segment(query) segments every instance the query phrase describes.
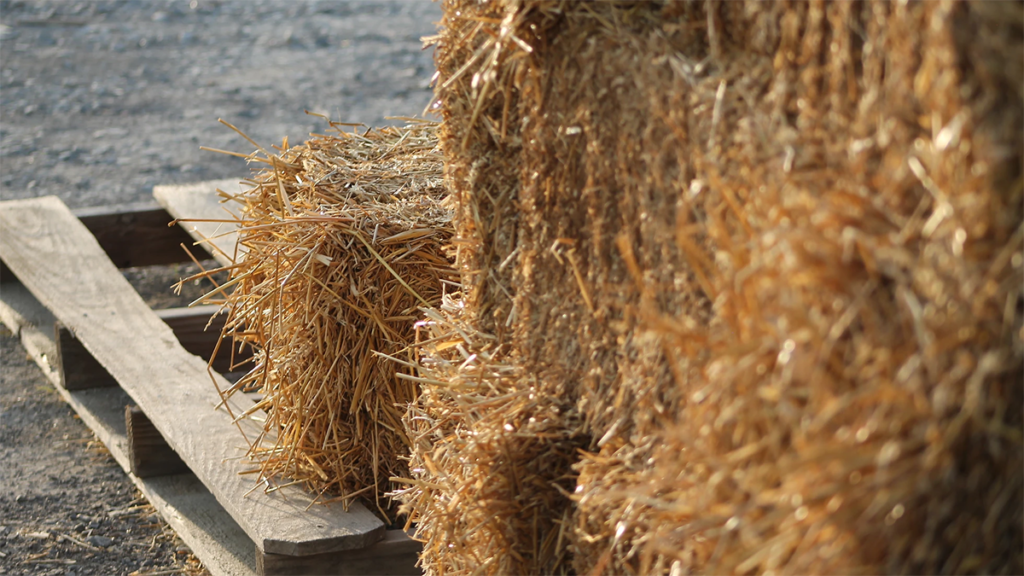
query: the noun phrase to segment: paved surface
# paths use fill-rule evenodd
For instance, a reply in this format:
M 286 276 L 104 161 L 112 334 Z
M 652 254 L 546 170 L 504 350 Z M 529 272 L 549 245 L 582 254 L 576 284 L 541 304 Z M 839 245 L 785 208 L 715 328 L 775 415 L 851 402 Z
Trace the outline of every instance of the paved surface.
M 420 37 L 433 34 L 441 9 L 426 0 L 379 2 L 252 0 L 212 1 L 0 1 L 0 200 L 57 195 L 73 208 L 149 201 L 153 185 L 247 176 L 249 169 L 241 159 L 198 150 L 201 145 L 249 154 L 254 147 L 216 121 L 223 117 L 263 145 L 301 142 L 310 131 L 324 131 L 325 123 L 303 110 L 327 114 L 334 120 L 381 125 L 387 116 L 419 115 L 430 102 L 431 52 L 421 50 Z M 182 565 L 182 549 L 136 500 L 130 483 L 101 448 L 90 447 L 91 435 L 49 387 L 12 334 L 0 329 L 0 492 L 0 574 L 126 574 Z M 129 278 L 153 304 L 175 305 L 166 288 L 183 270 L 130 271 Z

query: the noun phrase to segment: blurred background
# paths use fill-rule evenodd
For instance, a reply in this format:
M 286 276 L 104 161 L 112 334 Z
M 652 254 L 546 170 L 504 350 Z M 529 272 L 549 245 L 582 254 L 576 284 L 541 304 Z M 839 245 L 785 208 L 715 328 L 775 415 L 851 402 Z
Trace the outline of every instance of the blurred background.
M 198 149 L 201 145 L 248 154 L 254 147 L 216 120 L 223 117 L 264 146 L 279 144 L 286 135 L 292 145 L 302 143 L 310 131 L 323 131 L 327 123 L 303 110 L 326 114 L 333 120 L 381 125 L 387 116 L 419 116 L 431 101 L 432 50 L 423 50 L 421 38 L 435 33 L 441 7 L 427 0 L 386 1 L 180 0 L 72 1 L 68 0 L 0 1 L 0 198 L 6 200 L 56 194 L 72 208 L 149 201 L 153 185 L 248 176 L 245 160 Z

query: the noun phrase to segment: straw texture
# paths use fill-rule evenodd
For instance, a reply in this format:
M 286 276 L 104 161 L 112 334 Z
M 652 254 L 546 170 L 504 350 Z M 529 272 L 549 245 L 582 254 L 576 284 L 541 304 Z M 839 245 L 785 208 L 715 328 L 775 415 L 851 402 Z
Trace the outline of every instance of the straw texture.
M 443 117 L 439 140 L 445 156 L 445 180 L 455 202 L 456 264 L 461 274 L 462 292 L 451 296 L 442 308 L 430 311 L 422 326 L 420 352 L 421 397 L 407 415 L 406 424 L 415 445 L 409 467 L 413 475 L 401 496 L 425 543 L 421 563 L 430 574 L 492 574 L 561 573 L 569 569 L 566 541 L 575 473 L 570 468 L 583 444 L 574 415 L 573 390 L 560 381 L 548 382 L 544 374 L 523 372 L 519 359 L 510 356 L 511 329 L 517 315 L 511 290 L 520 208 L 518 198 L 523 142 L 519 139 L 520 109 L 518 85 L 527 69 L 527 60 L 521 59 L 522 41 L 509 33 L 527 25 L 524 16 L 500 3 L 452 3 L 446 3 L 436 51 L 437 85 Z
M 404 127 L 345 132 L 345 125 L 333 124 L 335 134 L 316 136 L 302 145 L 255 153 L 252 158 L 271 166 L 256 173 L 251 190 L 229 199 L 242 204 L 236 264 L 224 289 L 230 292 L 226 305 L 230 313 L 226 330 L 237 346 L 252 346 L 256 362 L 233 390 L 257 390 L 263 397 L 247 415 L 265 419 L 262 434 L 251 440 L 250 456 L 259 464 L 258 475 L 271 486 L 297 481 L 329 498 L 364 498 L 388 520 L 395 520 L 396 507 L 382 495 L 393 488 L 389 478 L 408 475 L 404 458 L 409 442 L 402 424 L 402 413 L 417 394 L 417 383 L 395 376 L 410 369 L 387 358 L 411 359 L 405 348 L 413 341 L 419 307 L 439 305 L 444 282 L 454 275 L 445 247 L 451 237 L 451 211 L 444 204 L 441 160 L 434 123 L 422 122 Z
M 422 396 L 405 419 L 414 441 L 410 486 L 401 494 L 426 541 L 422 563 L 429 573 L 1016 573 L 1023 569 L 1022 431 L 1024 183 L 1021 170 L 1024 87 L 1024 12 L 1020 3 L 646 3 L 446 2 L 437 55 L 446 177 L 456 199 L 455 229 L 464 291 L 421 324 Z

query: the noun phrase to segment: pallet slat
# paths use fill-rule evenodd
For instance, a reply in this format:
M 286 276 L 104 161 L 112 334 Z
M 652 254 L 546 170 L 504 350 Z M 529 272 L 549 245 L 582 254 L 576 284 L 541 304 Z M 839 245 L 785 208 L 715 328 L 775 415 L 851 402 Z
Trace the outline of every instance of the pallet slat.
M 76 337 L 72 331 L 59 322 L 54 322 L 56 353 L 56 368 L 59 380 L 59 386 L 69 391 L 118 386 L 117 382 L 107 371 L 104 367 L 97 362 Z
M 290 557 L 256 551 L 257 571 L 262 576 L 358 576 L 366 574 L 400 576 L 410 575 L 417 560 L 421 545 L 418 541 L 413 540 L 399 530 L 390 530 L 383 540 L 366 549 L 301 557 Z
M 119 268 L 164 265 L 191 261 L 181 245 L 191 246 L 192 238 L 179 226 L 168 226 L 174 218 L 163 208 L 154 202 L 109 207 L 80 209 L 72 211 L 93 235 L 114 264 Z M 14 281 L 16 276 L 0 261 L 0 282 Z M 205 250 L 193 250 L 193 254 L 200 259 L 211 258 Z
M 206 361 L 210 360 L 221 337 L 221 332 L 227 316 L 218 313 L 219 307 L 212 305 L 192 308 L 174 308 L 155 311 L 158 317 L 169 326 L 184 349 Z M 57 368 L 63 387 L 69 390 L 118 385 L 117 383 L 80 343 L 72 331 L 57 322 L 56 330 L 57 356 Z M 244 362 L 252 357 L 251 350 L 236 351 L 233 360 L 228 345 L 223 345 L 212 365 L 213 369 L 222 374 L 245 368 Z
M 384 525 L 358 502 L 346 513 L 340 513 L 337 507 L 310 506 L 310 497 L 299 489 L 282 489 L 285 494 L 270 496 L 257 490 L 243 497 L 252 487 L 251 479 L 237 475 L 247 467 L 238 458 L 241 453 L 236 430 L 224 413 L 213 410 L 221 399 L 210 384 L 204 361 L 184 351 L 172 332 L 145 303 L 120 274 L 82 223 L 55 197 L 5 202 L 0 207 L 0 257 L 45 307 L 74 332 L 93 356 L 115 377 L 170 444 L 264 553 L 298 556 L 367 547 L 384 536 Z M 228 384 L 214 376 L 220 387 Z

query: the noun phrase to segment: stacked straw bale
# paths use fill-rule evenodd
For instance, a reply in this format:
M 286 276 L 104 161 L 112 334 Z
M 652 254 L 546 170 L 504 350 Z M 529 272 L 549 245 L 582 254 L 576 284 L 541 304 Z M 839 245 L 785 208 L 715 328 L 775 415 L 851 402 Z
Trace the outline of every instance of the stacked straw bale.
M 232 199 L 242 203 L 237 262 L 231 273 L 227 331 L 238 345 L 255 349 L 254 365 L 233 390 L 259 390 L 263 399 L 250 411 L 266 413 L 263 434 L 251 440 L 250 456 L 259 464 L 259 477 L 274 483 L 302 482 L 309 488 L 346 502 L 361 496 L 393 522 L 397 506 L 382 496 L 394 487 L 389 478 L 408 475 L 405 459 L 409 441 L 402 424 L 402 415 L 417 393 L 416 382 L 395 376 L 410 370 L 387 357 L 411 358 L 405 350 L 414 338 L 419 307 L 440 305 L 444 282 L 455 274 L 444 250 L 451 237 L 451 210 L 446 207 L 435 123 L 420 123 L 401 128 L 382 128 L 359 133 L 343 131 L 345 125 L 333 124 L 336 134 L 316 136 L 302 145 L 252 157 L 271 166 L 255 175 L 252 188 Z
M 405 419 L 414 443 L 411 485 L 402 495 L 426 540 L 422 562 L 428 573 L 940 573 L 1021 573 L 1024 536 L 1024 325 L 1024 177 L 1024 9 L 1020 3 L 695 3 L 582 3 L 446 1 L 437 55 L 446 179 L 457 200 L 455 225 L 464 293 L 427 317 L 421 350 L 422 395 Z
M 511 291 L 517 239 L 522 143 L 518 136 L 521 119 L 518 84 L 528 69 L 526 59 L 507 59 L 521 53 L 508 45 L 521 41 L 506 32 L 527 26 L 502 3 L 446 2 L 435 59 L 438 69 L 437 89 L 443 106 L 440 139 L 445 155 L 445 181 L 454 201 L 457 257 L 463 292 L 448 299 L 442 308 L 428 313 L 421 338 L 422 397 L 407 413 L 406 424 L 414 443 L 410 465 L 412 478 L 402 497 L 420 535 L 426 538 L 422 564 L 429 573 L 552 574 L 566 571 L 569 564 L 567 542 L 574 477 L 571 466 L 584 442 L 574 415 L 574 390 L 561 381 L 548 382 L 541 375 L 524 372 L 518 360 L 510 356 L 510 334 L 517 315 Z

